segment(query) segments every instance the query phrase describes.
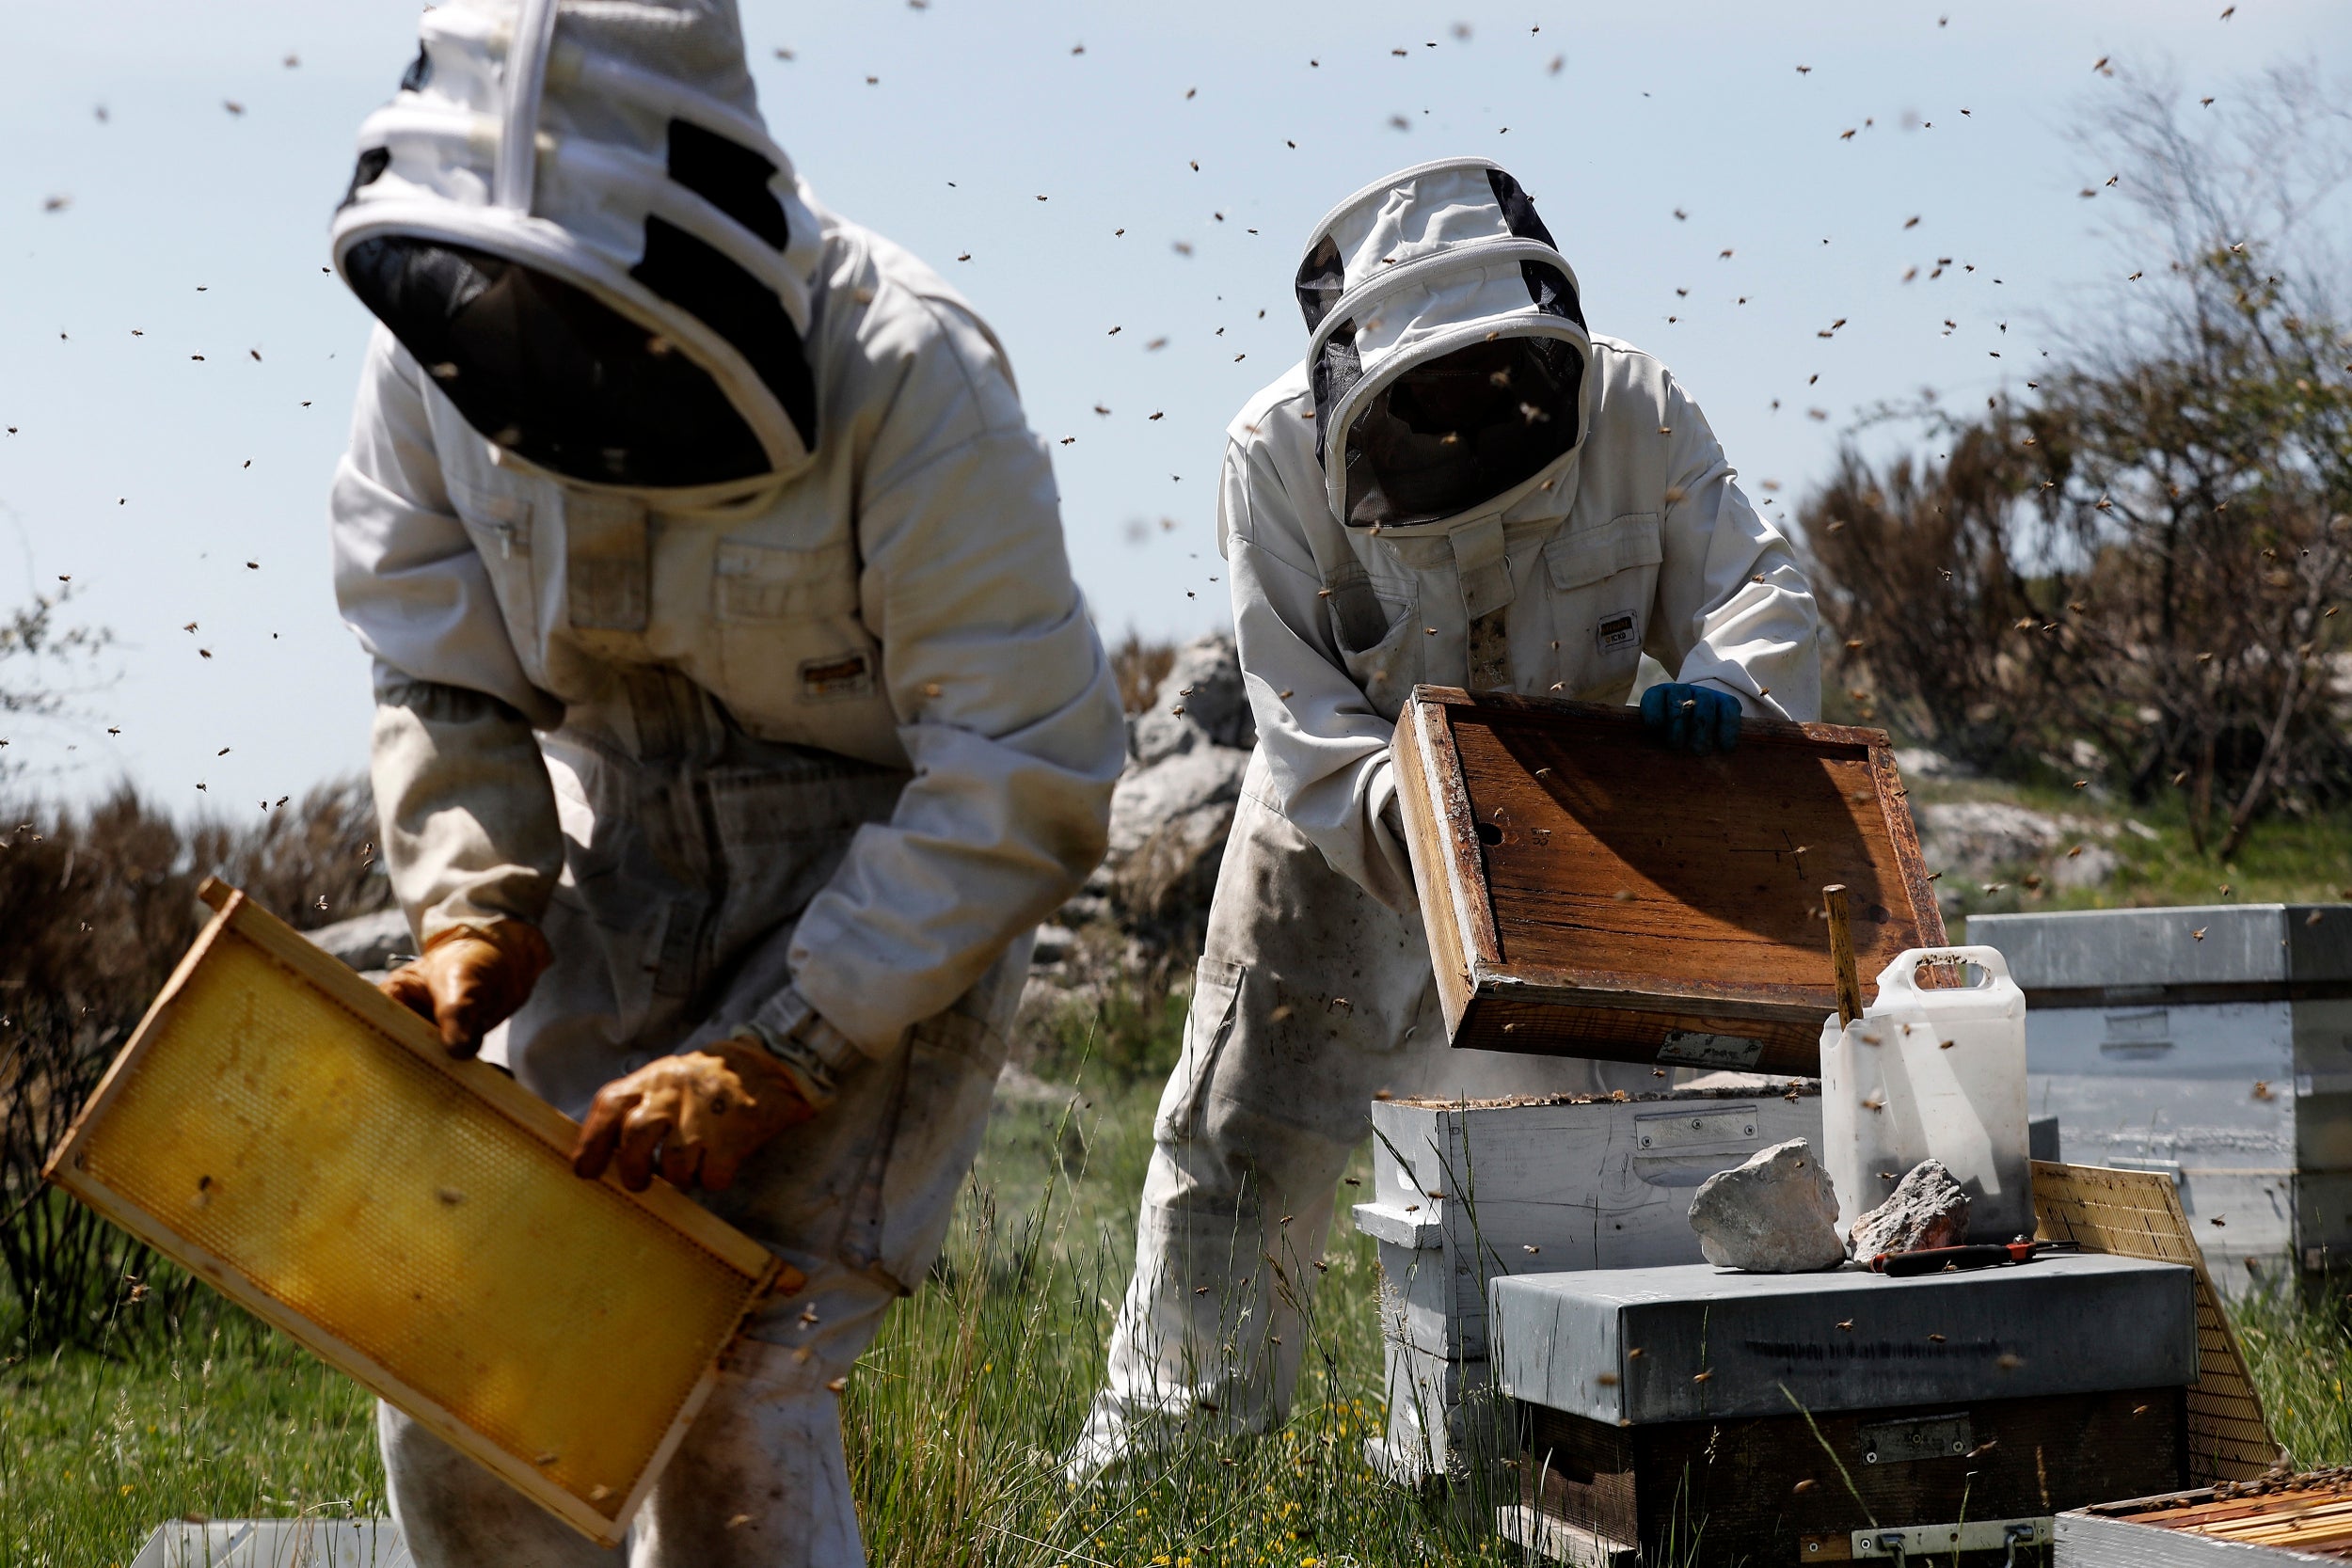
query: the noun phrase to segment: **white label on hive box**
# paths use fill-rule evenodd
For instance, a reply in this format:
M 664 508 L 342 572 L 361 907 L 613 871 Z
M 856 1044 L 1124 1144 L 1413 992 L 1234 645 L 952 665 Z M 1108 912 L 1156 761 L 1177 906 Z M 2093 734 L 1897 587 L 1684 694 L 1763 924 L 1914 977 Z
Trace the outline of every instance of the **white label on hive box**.
M 1661 1063 L 1727 1068 L 1750 1068 L 1760 1060 L 1762 1041 L 1749 1037 L 1688 1031 L 1667 1031 L 1657 1059 Z

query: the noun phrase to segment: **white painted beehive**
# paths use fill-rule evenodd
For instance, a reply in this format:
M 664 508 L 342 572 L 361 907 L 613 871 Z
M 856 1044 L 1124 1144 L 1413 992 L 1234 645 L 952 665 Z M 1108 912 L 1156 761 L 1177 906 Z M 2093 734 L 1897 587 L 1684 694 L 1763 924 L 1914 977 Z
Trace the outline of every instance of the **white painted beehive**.
M 1812 1082 L 1750 1080 L 1734 1087 L 1689 1087 L 1628 1098 L 1454 1101 L 1427 1099 L 1375 1102 L 1374 1193 L 1353 1209 L 1357 1227 L 1379 1243 L 1389 1407 L 1387 1435 L 1367 1446 L 1374 1465 L 1402 1483 L 1460 1469 L 1480 1446 L 1501 1441 L 1479 1426 L 1487 1379 L 1487 1282 L 1502 1275 L 1702 1261 L 1687 1211 L 1700 1182 L 1789 1137 L 1821 1140 L 1820 1100 Z
M 2172 1178 L 2219 1290 L 2234 1295 L 2280 1275 L 2352 1261 L 2352 906 L 2269 904 L 1974 916 L 1968 937 L 2001 947 L 2026 993 L 2029 1113 L 2060 1120 L 2068 1158 L 2078 1164 L 2159 1171 Z
M 393 1522 L 387 1518 L 331 1520 L 305 1518 L 259 1518 L 198 1522 L 176 1520 L 159 1526 L 128 1568 L 412 1568 L 412 1560 Z

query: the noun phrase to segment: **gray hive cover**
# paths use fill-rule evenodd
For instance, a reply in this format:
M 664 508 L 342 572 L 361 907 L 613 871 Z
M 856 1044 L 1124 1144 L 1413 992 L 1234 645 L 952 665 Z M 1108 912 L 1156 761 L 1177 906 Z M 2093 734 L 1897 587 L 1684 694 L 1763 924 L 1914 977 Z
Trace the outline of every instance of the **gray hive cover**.
M 1744 1275 L 1702 1264 L 1500 1277 L 1491 1283 L 1490 1299 L 1499 1384 L 1509 1397 L 1614 1425 L 1774 1416 L 2191 1385 L 2197 1380 L 2198 1351 L 2191 1270 L 2180 1265 L 2092 1255 L 2053 1255 L 2020 1265 L 1899 1279 L 1855 1270 L 1803 1275 Z
M 2031 1005 L 2096 1006 L 2109 1003 L 2280 1000 L 2352 996 L 2352 904 L 2248 904 L 1970 916 L 1966 942 L 1999 948 Z

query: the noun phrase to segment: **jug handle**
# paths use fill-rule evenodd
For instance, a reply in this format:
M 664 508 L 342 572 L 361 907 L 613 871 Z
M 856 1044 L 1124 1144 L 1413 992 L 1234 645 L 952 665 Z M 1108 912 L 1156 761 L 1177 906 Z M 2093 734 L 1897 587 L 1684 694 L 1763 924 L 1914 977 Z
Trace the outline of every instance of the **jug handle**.
M 1915 979 L 1919 966 L 1926 962 L 1976 964 L 1989 976 L 1984 986 L 1960 989 L 1988 990 L 2011 978 L 2005 958 L 1995 947 L 1979 945 L 1905 949 L 1882 971 L 1877 980 L 1881 1006 L 1886 1004 L 1891 990 L 1915 1001 L 1924 994 Z

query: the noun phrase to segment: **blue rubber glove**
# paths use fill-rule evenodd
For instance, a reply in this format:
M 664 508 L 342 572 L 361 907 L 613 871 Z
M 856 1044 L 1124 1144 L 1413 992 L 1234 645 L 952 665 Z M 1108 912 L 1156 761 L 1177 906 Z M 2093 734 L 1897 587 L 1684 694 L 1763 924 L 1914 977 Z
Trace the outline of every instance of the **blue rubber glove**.
M 1666 683 L 1649 688 L 1643 695 L 1641 706 L 1645 724 L 1654 732 L 1661 732 L 1670 749 L 1698 756 L 1732 751 L 1736 745 L 1741 721 L 1741 707 L 1735 697 L 1714 689 L 1681 683 Z

